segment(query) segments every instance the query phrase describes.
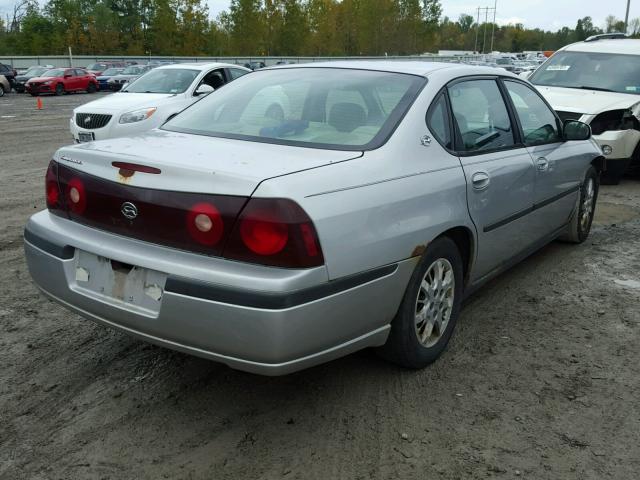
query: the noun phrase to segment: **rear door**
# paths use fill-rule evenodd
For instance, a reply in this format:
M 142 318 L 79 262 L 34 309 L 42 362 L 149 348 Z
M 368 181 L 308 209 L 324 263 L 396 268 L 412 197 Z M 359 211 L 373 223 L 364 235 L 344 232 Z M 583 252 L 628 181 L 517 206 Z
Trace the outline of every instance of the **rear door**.
M 510 114 L 497 78 L 476 77 L 457 81 L 449 85 L 447 91 L 454 121 L 455 145 L 466 177 L 468 205 L 469 211 L 478 233 L 478 245 L 474 281 L 482 278 L 528 247 L 532 240 L 532 229 L 528 217 L 533 208 L 534 200 L 535 168 L 529 153 L 520 140 L 519 133 Z
M 585 165 L 583 151 L 579 142 L 563 142 L 559 119 L 551 109 L 534 89 L 522 82 L 504 79 L 504 84 L 514 107 L 522 132 L 524 142 L 536 167 L 536 177 L 534 199 L 534 214 L 531 219 L 539 226 L 537 230 L 540 237 L 547 235 L 567 224 L 577 198 L 579 184 Z

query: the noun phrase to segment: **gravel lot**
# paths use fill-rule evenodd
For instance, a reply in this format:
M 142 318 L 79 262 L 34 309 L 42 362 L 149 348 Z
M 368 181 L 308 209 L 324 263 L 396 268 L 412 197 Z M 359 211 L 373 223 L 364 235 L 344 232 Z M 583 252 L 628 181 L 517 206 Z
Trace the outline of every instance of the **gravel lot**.
M 83 94 L 43 98 L 45 110 L 37 111 L 32 96 L 10 94 L 0 99 L 1 216 L 0 237 L 0 473 L 1 479 L 117 479 L 164 478 L 269 479 L 273 478 L 416 479 L 516 478 L 545 479 L 639 479 L 640 473 L 640 180 L 629 179 L 617 187 L 602 187 L 593 236 L 580 247 L 555 242 L 483 288 L 466 304 L 450 347 L 439 362 L 422 372 L 404 371 L 387 364 L 368 351 L 286 377 L 268 378 L 237 372 L 211 362 L 151 346 L 84 320 L 42 297 L 31 282 L 23 257 L 22 230 L 28 216 L 44 207 L 44 172 L 54 150 L 70 141 L 68 118 L 73 107 L 97 97 Z

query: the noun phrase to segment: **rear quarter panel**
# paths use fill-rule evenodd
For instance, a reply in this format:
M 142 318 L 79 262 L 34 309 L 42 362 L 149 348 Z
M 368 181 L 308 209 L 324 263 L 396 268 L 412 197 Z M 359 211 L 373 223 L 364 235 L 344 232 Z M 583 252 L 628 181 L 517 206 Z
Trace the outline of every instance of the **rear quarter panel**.
M 430 241 L 452 227 L 463 226 L 475 232 L 468 215 L 465 178 L 458 158 L 448 153 L 433 139 L 430 146 L 423 146 L 420 139 L 424 135 L 431 135 L 426 126 L 425 116 L 431 99 L 440 88 L 437 84 L 428 84 L 420 95 L 388 142 L 377 150 L 364 152 L 362 157 L 263 181 L 256 190 L 254 197 L 286 197 L 297 201 L 309 214 L 317 228 L 330 279 L 334 279 L 421 255 Z M 314 149 L 309 149 L 309 155 L 314 155 Z

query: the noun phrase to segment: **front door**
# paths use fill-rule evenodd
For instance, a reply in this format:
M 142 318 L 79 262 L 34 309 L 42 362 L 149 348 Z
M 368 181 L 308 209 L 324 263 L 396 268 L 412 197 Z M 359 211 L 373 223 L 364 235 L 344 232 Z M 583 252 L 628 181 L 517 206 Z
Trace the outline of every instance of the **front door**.
M 567 224 L 576 203 L 580 181 L 584 168 L 584 151 L 581 142 L 563 142 L 559 120 L 540 95 L 527 85 L 518 81 L 504 80 L 504 84 L 515 109 L 521 128 L 524 142 L 536 167 L 536 175 L 534 199 L 534 214 L 531 221 L 537 225 L 537 233 L 539 237 L 547 236 Z
M 469 212 L 477 230 L 478 238 L 476 265 L 473 281 L 481 279 L 530 246 L 532 229 L 528 217 L 533 208 L 534 200 L 535 168 L 530 155 L 526 148 L 520 143 L 516 129 L 510 117 L 496 78 L 480 78 L 455 83 L 447 87 L 456 131 L 456 146 L 467 181 L 467 195 Z

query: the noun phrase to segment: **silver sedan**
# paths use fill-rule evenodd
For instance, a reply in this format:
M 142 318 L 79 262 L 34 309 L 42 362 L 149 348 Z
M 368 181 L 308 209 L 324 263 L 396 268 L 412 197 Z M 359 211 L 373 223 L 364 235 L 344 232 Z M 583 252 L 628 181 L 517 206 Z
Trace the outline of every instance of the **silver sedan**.
M 562 122 L 532 86 L 514 75 L 489 68 L 433 63 L 379 61 L 293 65 L 260 70 L 230 83 L 150 133 L 60 148 L 45 174 L 47 209 L 32 216 L 25 227 L 25 252 L 32 277 L 45 294 L 80 315 L 156 344 L 222 362 L 234 368 L 269 375 L 284 374 L 333 359 L 366 347 L 379 347 L 380 354 L 406 368 L 422 368 L 435 360 L 444 350 L 454 330 L 464 296 L 554 238 L 580 243 L 589 235 L 604 161 L 587 125 L 574 121 Z

